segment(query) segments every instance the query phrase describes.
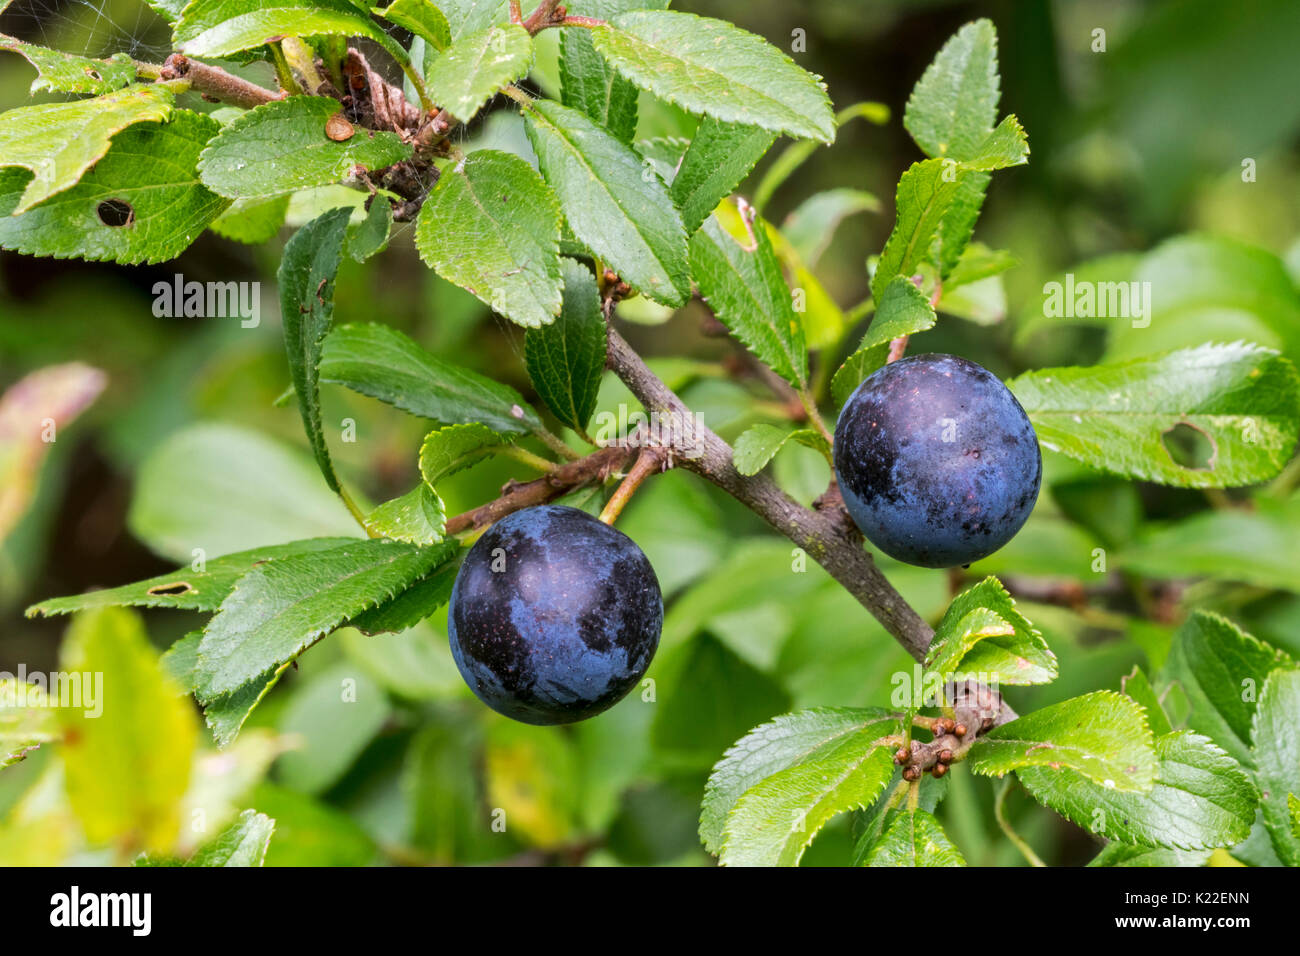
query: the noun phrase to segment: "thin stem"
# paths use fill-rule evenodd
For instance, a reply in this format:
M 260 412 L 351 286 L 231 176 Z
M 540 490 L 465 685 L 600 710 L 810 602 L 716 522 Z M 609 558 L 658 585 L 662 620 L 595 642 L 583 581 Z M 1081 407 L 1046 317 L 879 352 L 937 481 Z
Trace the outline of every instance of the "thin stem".
M 157 70 L 157 78 L 162 81 L 183 78 L 188 80 L 193 91 L 242 108 L 253 108 L 282 98 L 285 94 L 266 89 L 218 68 L 192 60 L 181 54 L 172 54 Z M 148 75 L 141 68 L 153 66 L 146 64 L 136 64 L 137 74 Z
M 920 777 L 910 782 L 907 794 L 907 806 L 908 810 L 913 812 L 917 810 L 919 803 L 919 795 Z
M 410 82 L 417 94 L 423 110 L 426 114 L 432 114 L 436 112 L 435 106 L 429 98 L 426 89 L 423 78 L 411 63 L 401 60 L 399 65 Z
M 364 515 L 346 488 L 340 484 L 338 494 L 352 516 L 361 527 L 366 532 L 368 537 L 374 538 L 380 536 L 373 531 L 367 523 Z
M 570 15 L 563 18 L 558 24 L 560 26 L 573 26 L 593 29 L 609 25 L 607 21 L 597 18 L 577 15 Z
M 887 580 L 863 546 L 861 534 L 842 507 L 814 510 L 799 505 L 763 474 L 743 477 L 734 467 L 731 448 L 710 429 L 700 423 L 680 399 L 649 368 L 612 326 L 609 331 L 608 365 L 640 401 L 648 414 L 659 413 L 661 420 L 697 423 L 691 440 L 693 457 L 681 456 L 679 466 L 699 474 L 741 502 L 791 540 L 839 581 L 917 660 L 923 660 L 934 632 Z
M 633 465 L 600 513 L 599 520 L 612 526 L 629 500 L 647 477 L 662 469 L 665 459 L 660 449 L 648 446 L 642 449 Z
M 808 416 L 808 420 L 826 441 L 826 448 L 823 449 L 828 461 L 834 467 L 833 458 L 830 453 L 830 449 L 833 445 L 833 437 L 822 418 L 809 388 L 805 386 L 798 391 L 799 398 Z
M 532 434 L 552 451 L 570 462 L 578 459 L 583 456 L 567 444 L 559 437 L 544 427 L 539 425 L 532 430 Z M 591 444 L 596 445 L 586 436 L 581 436 Z
M 281 90 L 289 94 L 297 94 L 302 92 L 295 80 L 291 69 L 280 43 L 276 42 L 268 44 L 277 77 Z
M 508 444 L 500 447 L 497 452 L 507 457 L 512 458 L 543 474 L 548 474 L 556 469 L 555 463 L 516 445 Z
M 1041 859 L 1021 836 L 1014 829 L 1006 818 L 1004 810 L 1005 799 L 1014 779 L 1008 775 L 999 787 L 996 795 L 994 808 L 996 820 L 1006 836 L 1032 867 L 1045 867 L 1045 863 Z

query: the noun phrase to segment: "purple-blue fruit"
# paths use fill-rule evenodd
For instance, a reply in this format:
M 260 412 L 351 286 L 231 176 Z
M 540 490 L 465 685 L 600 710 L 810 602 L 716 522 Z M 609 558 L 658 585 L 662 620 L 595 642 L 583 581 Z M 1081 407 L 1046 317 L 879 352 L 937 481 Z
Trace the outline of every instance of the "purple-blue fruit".
M 630 538 L 585 512 L 565 506 L 545 505 L 513 513 L 490 527 L 471 548 L 460 569 L 451 593 L 448 625 L 452 654 L 463 678 L 481 701 L 505 716 L 530 724 L 566 724 L 599 714 L 621 699 L 643 676 L 658 645 L 663 617 L 662 595 L 656 576 L 644 553 Z
M 978 364 L 951 355 L 931 354 L 905 358 L 882 367 L 856 389 L 841 412 L 834 435 L 835 472 L 847 508 L 864 535 L 883 552 L 908 564 L 939 568 L 970 564 L 1000 549 L 1019 531 L 1035 505 L 1041 484 L 1041 457 L 1034 429 L 1023 409 L 1002 382 Z

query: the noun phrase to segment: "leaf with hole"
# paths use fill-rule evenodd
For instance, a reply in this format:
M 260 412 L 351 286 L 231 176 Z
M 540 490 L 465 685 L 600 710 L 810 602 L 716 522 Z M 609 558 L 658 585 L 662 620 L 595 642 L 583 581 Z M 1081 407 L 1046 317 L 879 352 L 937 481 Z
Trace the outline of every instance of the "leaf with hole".
M 134 264 L 165 261 L 179 255 L 230 203 L 201 185 L 195 165 L 202 148 L 218 129 L 216 122 L 192 112 L 177 110 L 166 124 L 139 123 L 115 135 L 111 147 L 78 182 L 18 216 L 13 214 L 24 195 L 29 176 L 25 170 L 15 167 L 0 169 L 0 247 L 32 255 Z
M 8 50 L 20 54 L 36 69 L 38 74 L 31 84 L 30 93 L 34 94 L 41 91 L 99 95 L 115 91 L 131 84 L 136 78 L 136 65 L 126 53 L 115 53 L 106 60 L 79 56 L 25 42 L 15 38 L 0 35 L 0 50 Z
M 1228 345 L 1210 344 L 1105 366 L 1043 369 L 1025 373 L 1007 384 L 1027 413 L 1043 446 L 1112 474 L 1183 487 L 1218 488 L 1251 484 L 1274 477 L 1290 458 L 1300 431 L 1300 378 L 1292 364 L 1272 350 L 1239 341 Z M 1211 446 L 1206 461 L 1184 465 L 1175 460 L 1165 438 L 1181 427 L 1201 434 Z
M 113 136 L 134 124 L 164 122 L 171 116 L 174 96 L 171 86 L 162 83 L 132 86 L 93 98 L 18 107 L 0 114 L 0 167 L 20 167 L 32 172 L 18 202 L 4 207 L 5 215 L 18 215 L 77 184 L 86 172 L 108 153 Z
M 203 560 L 200 571 L 190 564 L 173 572 L 114 588 L 93 590 L 77 595 L 49 599 L 29 607 L 26 612 L 27 617 L 60 615 L 110 606 L 160 607 L 202 611 L 216 611 L 241 577 L 254 567 L 264 562 L 289 555 L 331 549 L 348 543 L 348 538 L 315 538 L 284 544 L 261 547 Z
M 727 198 L 744 180 L 775 141 L 776 134 L 762 128 L 722 122 L 707 116 L 701 123 L 682 159 L 671 182 L 670 194 L 680 212 L 687 235 L 695 233 L 723 199 Z

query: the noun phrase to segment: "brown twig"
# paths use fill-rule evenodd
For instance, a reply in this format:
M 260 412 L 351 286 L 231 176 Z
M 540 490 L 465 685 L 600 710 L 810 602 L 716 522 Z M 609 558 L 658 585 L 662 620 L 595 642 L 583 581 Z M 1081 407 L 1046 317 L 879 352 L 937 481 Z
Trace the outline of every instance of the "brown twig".
M 701 425 L 696 431 L 697 455 L 680 459 L 679 466 L 697 473 L 739 500 L 801 548 L 838 581 L 918 660 L 922 659 L 934 632 L 888 581 L 863 546 L 861 534 L 841 510 L 814 511 L 799 505 L 764 475 L 742 476 L 733 465 L 731 448 L 711 430 Z M 688 421 L 694 417 L 682 401 L 647 366 L 616 330 L 609 328 L 608 365 L 640 401 L 648 414 L 657 413 L 668 420 Z
M 164 62 L 158 73 L 158 79 L 165 80 L 184 78 L 188 80 L 193 91 L 242 108 L 253 108 L 285 97 L 285 93 L 266 89 L 234 75 L 220 68 L 192 60 L 182 54 L 173 53 Z M 140 73 L 140 64 L 136 69 Z
M 602 482 L 629 464 L 638 452 L 634 447 L 619 445 L 601 449 L 583 458 L 557 466 L 547 476 L 525 483 L 512 482 L 505 487 L 500 497 L 479 507 L 450 518 L 447 522 L 446 533 L 452 535 L 485 527 L 513 512 L 549 502 L 569 492 L 598 481 Z

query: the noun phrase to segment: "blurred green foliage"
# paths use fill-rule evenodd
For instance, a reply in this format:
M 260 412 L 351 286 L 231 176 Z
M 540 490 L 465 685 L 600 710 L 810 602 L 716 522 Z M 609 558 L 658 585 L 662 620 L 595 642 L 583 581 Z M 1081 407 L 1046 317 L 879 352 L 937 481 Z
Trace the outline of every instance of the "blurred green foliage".
M 725 748 L 751 727 L 793 707 L 880 704 L 910 660 L 861 606 L 814 565 L 791 574 L 792 551 L 731 500 L 682 473 L 656 478 L 631 504 L 619 526 L 642 545 L 662 581 L 668 610 L 650 698 L 635 693 L 600 718 L 563 730 L 510 724 L 474 702 L 450 661 L 443 614 L 399 636 L 344 631 L 308 652 L 258 709 L 232 750 L 215 752 L 190 705 L 161 676 L 136 614 L 115 611 L 76 620 L 24 620 L 21 610 L 36 599 L 144 578 L 188 561 L 196 532 L 219 553 L 302 537 L 351 533 L 350 518 L 314 472 L 295 409 L 276 403 L 289 384 L 272 283 L 287 228 L 269 247 L 250 247 L 207 234 L 172 264 L 128 268 L 0 255 L 0 388 L 46 365 L 82 360 L 107 373 L 108 389 L 50 448 L 29 508 L 0 544 L 0 671 L 52 669 L 80 654 L 123 656 L 150 734 L 148 752 L 112 752 L 110 774 L 85 765 L 69 747 L 42 747 L 0 774 L 0 863 L 124 862 L 141 849 L 183 856 L 250 807 L 276 820 L 267 865 L 518 861 L 603 864 L 706 864 L 695 830 L 706 776 Z M 1021 260 L 974 303 L 953 305 L 916 345 L 965 355 L 1001 374 L 1243 338 L 1300 356 L 1300 98 L 1293 96 L 1300 5 L 1271 0 L 1231 8 L 1204 0 L 1101 4 L 684 0 L 679 7 L 732 20 L 779 43 L 805 30 L 804 64 L 824 75 L 837 106 L 871 99 L 894 108 L 889 124 L 851 123 L 772 195 L 764 214 L 776 224 L 824 189 L 857 189 L 888 201 L 899 172 L 918 157 L 898 119 L 908 91 L 944 39 L 963 21 L 989 15 L 1002 36 L 1003 101 L 1033 134 L 1033 162 L 996 180 L 977 238 Z M 968 570 L 971 581 L 993 572 L 1006 580 L 1061 662 L 1056 683 L 1008 692 L 1021 711 L 1118 683 L 1136 665 L 1160 668 L 1176 624 L 1194 607 L 1221 611 L 1258 636 L 1300 657 L 1300 584 L 1293 559 L 1300 528 L 1294 461 L 1272 487 L 1207 493 L 1123 482 L 1047 454 L 1042 498 L 1027 527 L 1007 548 Z M 410 224 L 396 224 L 388 247 L 365 266 L 345 261 L 335 291 L 338 321 L 380 321 L 401 328 L 427 348 L 533 394 L 524 370 L 522 334 L 418 262 Z M 676 313 L 625 306 L 632 341 L 672 385 L 726 439 L 776 416 L 759 383 L 727 374 L 727 346 L 702 334 L 698 305 Z M 353 419 L 357 441 L 331 444 L 339 475 L 378 503 L 414 484 L 422 422 L 346 390 L 325 387 L 322 418 L 333 426 Z M 168 33 L 132 0 L 70 5 L 19 0 L 0 16 L 3 32 L 77 52 L 161 58 Z M 1095 279 L 1150 280 L 1156 290 L 1152 328 L 1043 318 L 1043 285 L 1068 271 Z M 867 296 L 866 256 L 880 249 L 892 220 L 862 201 L 815 265 L 819 283 L 844 313 Z M 151 286 L 173 276 L 261 282 L 263 320 L 156 318 Z M 992 822 L 992 786 L 956 767 L 939 819 L 970 864 L 1023 862 Z M 1006 808 L 1022 835 L 1048 863 L 1080 863 L 1095 855 L 1094 840 L 1017 793 Z M 885 573 L 924 617 L 937 622 L 957 584 L 947 574 L 884 562 Z M 816 451 L 791 443 L 776 456 L 775 477 L 805 503 L 824 490 L 830 471 Z M 519 470 L 494 460 L 440 484 L 450 515 L 479 504 Z M 854 820 L 843 816 L 817 837 L 803 865 L 850 860 Z M 691 131 L 695 120 L 642 96 L 641 138 Z M 161 650 L 197 624 L 190 611 L 158 611 L 148 616 L 149 640 Z M 32 70 L 20 57 L 1 56 L 0 103 L 24 103 Z M 526 153 L 521 124 L 499 116 L 466 136 Z M 1094 593 L 1093 548 L 1107 549 L 1115 585 Z M 633 403 L 622 384 L 607 376 L 597 410 Z M 544 47 L 534 79 L 546 88 L 555 50 Z M 740 190 L 751 191 L 782 152 L 776 148 Z M 86 787 L 124 800 L 85 803 Z M 290 206 L 291 226 L 315 213 Z

